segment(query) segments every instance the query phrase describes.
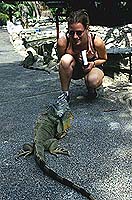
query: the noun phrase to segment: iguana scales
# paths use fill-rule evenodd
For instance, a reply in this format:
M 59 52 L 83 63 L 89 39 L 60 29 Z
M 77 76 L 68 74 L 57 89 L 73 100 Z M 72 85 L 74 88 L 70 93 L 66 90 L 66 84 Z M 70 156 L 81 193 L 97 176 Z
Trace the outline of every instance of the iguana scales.
M 90 200 L 95 200 L 95 198 L 88 192 L 79 186 L 75 184 L 69 180 L 59 175 L 54 171 L 51 169 L 46 165 L 45 156 L 45 151 L 49 151 L 50 153 L 55 155 L 60 154 L 64 154 L 69 155 L 69 153 L 66 149 L 62 148 L 59 147 L 57 143 L 58 140 L 66 135 L 66 130 L 71 127 L 70 126 L 70 121 L 73 116 L 71 111 L 67 102 L 63 97 L 60 101 L 59 99 L 56 103 L 51 105 L 44 114 L 41 114 L 36 123 L 34 130 L 35 133 L 34 138 L 34 143 L 33 145 L 29 144 L 25 144 L 23 145 L 23 149 L 20 153 L 19 151 L 18 157 L 23 155 L 24 156 L 30 155 L 30 154 L 34 153 L 35 159 L 37 163 L 42 170 L 45 174 L 46 175 L 71 188 L 75 190 L 79 193 L 86 197 Z

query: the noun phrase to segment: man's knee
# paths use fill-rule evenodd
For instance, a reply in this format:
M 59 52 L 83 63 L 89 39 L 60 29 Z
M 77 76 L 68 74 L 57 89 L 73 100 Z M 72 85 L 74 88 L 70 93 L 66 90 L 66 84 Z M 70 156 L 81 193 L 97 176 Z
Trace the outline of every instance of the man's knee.
M 85 80 L 86 80 L 86 84 L 90 87 L 92 88 L 96 88 L 100 86 L 102 84 L 103 80 L 103 76 L 101 76 L 101 77 L 96 74 L 91 74 L 93 75 L 89 75 Z
M 70 67 L 73 63 L 74 65 L 74 60 L 73 56 L 69 54 L 64 54 L 66 55 L 63 55 L 60 61 L 60 66 L 66 68 Z

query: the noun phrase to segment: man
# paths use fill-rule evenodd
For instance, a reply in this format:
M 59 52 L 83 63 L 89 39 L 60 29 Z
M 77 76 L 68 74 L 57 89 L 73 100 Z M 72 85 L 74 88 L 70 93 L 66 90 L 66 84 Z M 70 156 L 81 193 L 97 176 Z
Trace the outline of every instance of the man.
M 58 39 L 57 44 L 57 48 L 60 61 L 59 64 L 59 71 L 61 86 L 63 92 L 68 100 L 69 100 L 69 88 L 71 80 L 72 79 L 80 79 L 84 77 L 86 86 L 88 90 L 89 99 L 90 98 L 95 98 L 97 94 L 96 92 L 96 88 L 98 88 L 102 83 L 104 75 L 103 70 L 103 65 L 106 61 L 107 59 L 107 55 L 105 45 L 102 39 L 99 37 L 89 32 L 89 17 L 86 10 L 82 9 L 77 11 L 72 12 L 68 18 L 68 31 L 66 35 Z M 84 50 L 86 50 L 86 56 L 83 62 L 82 52 Z M 88 61 L 89 62 L 85 65 L 84 61 L 86 61 L 86 63 L 88 59 Z

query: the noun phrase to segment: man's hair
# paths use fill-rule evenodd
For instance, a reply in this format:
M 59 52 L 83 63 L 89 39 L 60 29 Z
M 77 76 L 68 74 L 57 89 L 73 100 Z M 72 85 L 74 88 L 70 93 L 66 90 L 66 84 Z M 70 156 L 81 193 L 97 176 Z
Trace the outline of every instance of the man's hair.
M 87 10 L 83 9 L 75 11 L 74 12 L 73 10 L 67 19 L 68 23 L 68 28 L 69 26 L 70 25 L 74 23 L 80 23 L 86 28 L 89 24 L 89 16 L 87 12 Z

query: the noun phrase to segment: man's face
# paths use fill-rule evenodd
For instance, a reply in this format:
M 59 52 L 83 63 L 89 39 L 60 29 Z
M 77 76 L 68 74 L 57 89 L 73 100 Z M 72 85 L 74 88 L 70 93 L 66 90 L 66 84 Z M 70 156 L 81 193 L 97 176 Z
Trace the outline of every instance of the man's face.
M 82 24 L 80 23 L 74 23 L 70 25 L 69 28 L 69 35 L 72 40 L 74 45 L 79 45 L 85 40 L 86 36 L 86 30 Z

